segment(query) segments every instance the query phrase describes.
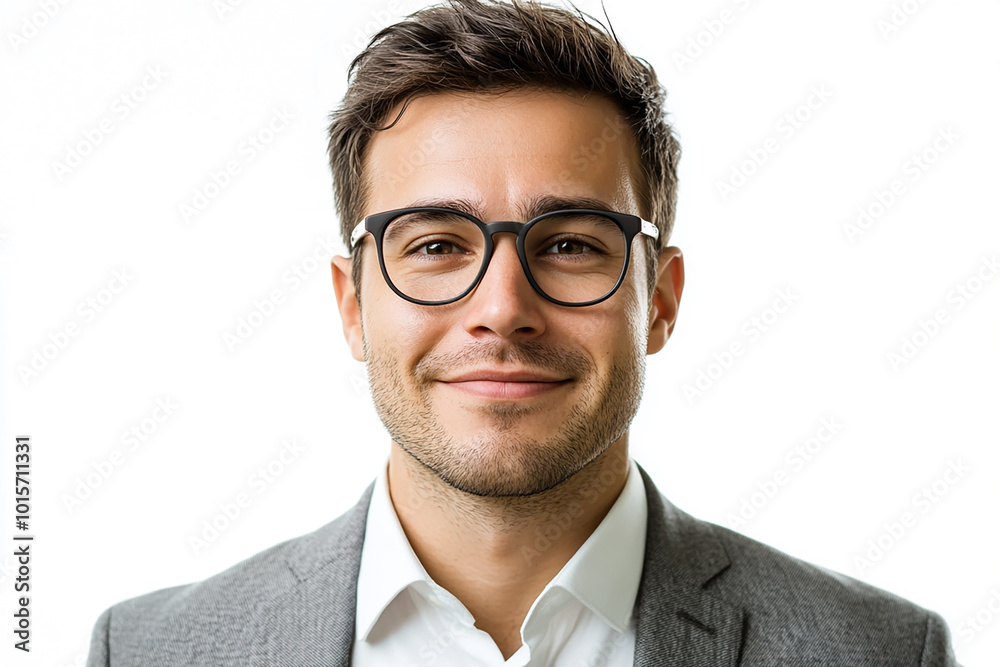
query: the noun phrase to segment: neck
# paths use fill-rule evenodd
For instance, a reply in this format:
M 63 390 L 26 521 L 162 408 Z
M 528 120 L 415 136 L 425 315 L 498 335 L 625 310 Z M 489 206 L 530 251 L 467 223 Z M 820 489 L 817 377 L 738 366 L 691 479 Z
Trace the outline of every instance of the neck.
M 532 603 L 602 521 L 623 490 L 628 470 L 627 433 L 578 473 L 550 490 L 532 496 L 489 498 L 471 495 L 453 488 L 394 444 L 389 460 L 389 489 L 394 507 L 410 545 L 432 579 L 459 599 L 476 619 L 476 626 L 492 636 L 506 659 L 521 645 L 519 630 Z

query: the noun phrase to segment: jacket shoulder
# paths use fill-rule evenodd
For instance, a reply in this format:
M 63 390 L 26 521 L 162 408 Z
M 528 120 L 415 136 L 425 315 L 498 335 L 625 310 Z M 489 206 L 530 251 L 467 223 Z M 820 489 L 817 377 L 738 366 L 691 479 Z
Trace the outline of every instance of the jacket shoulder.
M 846 575 L 802 560 L 733 530 L 707 522 L 701 522 L 718 538 L 730 559 L 730 565 L 719 583 L 732 594 L 746 593 L 766 605 L 772 604 L 784 607 L 816 604 L 823 600 L 826 607 L 835 602 L 846 605 L 869 605 L 876 601 L 891 608 L 898 607 L 898 611 L 914 612 L 920 608 L 898 596 Z
M 729 558 L 729 565 L 708 586 L 708 590 L 732 604 L 743 608 L 747 613 L 745 657 L 747 664 L 755 664 L 754 655 L 774 657 L 776 649 L 787 659 L 828 659 L 834 656 L 852 656 L 855 664 L 898 664 L 893 659 L 900 658 L 899 664 L 953 665 L 947 626 L 939 616 L 899 596 L 843 574 L 801 560 L 732 530 L 702 521 L 718 539 Z
M 98 619 L 93 630 L 88 666 L 109 665 L 107 654 L 130 657 L 123 664 L 135 665 L 200 664 L 200 646 L 211 646 L 211 659 L 218 665 L 230 657 L 236 665 L 245 654 L 256 615 L 315 573 L 334 564 L 350 564 L 359 559 L 368 505 L 373 485 L 369 485 L 356 505 L 338 518 L 311 533 L 287 540 L 258 553 L 203 581 L 161 589 L 120 602 L 107 609 Z M 198 638 L 211 639 L 200 643 Z
M 640 466 L 647 493 L 648 511 L 646 549 L 640 610 L 655 617 L 652 626 L 668 624 L 670 614 L 688 618 L 697 610 L 720 614 L 739 649 L 740 665 L 850 665 L 854 667 L 890 667 L 894 666 L 951 667 L 955 665 L 948 630 L 940 616 L 894 594 L 848 576 L 808 563 L 732 530 L 690 516 L 667 501 Z M 665 600 L 678 600 L 673 606 Z

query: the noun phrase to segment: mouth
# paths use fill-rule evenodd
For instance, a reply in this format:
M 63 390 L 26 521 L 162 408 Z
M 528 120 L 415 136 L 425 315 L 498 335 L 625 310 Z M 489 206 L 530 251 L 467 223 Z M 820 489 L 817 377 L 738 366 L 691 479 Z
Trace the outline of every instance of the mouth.
M 438 381 L 451 388 L 476 397 L 503 400 L 527 399 L 544 395 L 569 385 L 574 380 L 542 374 L 527 372 L 474 371 Z

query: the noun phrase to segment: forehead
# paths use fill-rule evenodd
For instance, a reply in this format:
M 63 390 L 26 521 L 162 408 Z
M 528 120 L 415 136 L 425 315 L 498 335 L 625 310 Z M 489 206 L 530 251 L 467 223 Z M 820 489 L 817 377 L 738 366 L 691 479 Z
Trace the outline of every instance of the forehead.
M 526 203 L 540 196 L 586 197 L 603 201 L 618 211 L 639 213 L 633 177 L 639 168 L 634 136 L 616 105 L 606 97 L 527 89 L 499 94 L 467 93 L 442 93 L 413 98 L 393 128 L 375 133 L 368 149 L 364 174 L 370 194 L 364 214 L 415 205 L 429 200 L 460 199 L 476 203 L 477 213 L 484 217 L 524 217 Z M 387 124 L 397 117 L 399 106 L 387 116 Z

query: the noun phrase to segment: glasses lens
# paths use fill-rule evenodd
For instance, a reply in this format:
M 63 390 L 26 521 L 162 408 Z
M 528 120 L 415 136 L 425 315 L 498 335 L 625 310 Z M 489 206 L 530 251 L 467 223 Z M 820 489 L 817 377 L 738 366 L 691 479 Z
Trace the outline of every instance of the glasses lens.
M 626 244 L 622 230 L 613 219 L 598 214 L 576 213 L 559 213 L 544 217 L 531 227 L 525 238 L 525 252 L 533 278 L 543 291 L 554 299 L 569 303 L 583 303 L 603 297 L 615 287 L 624 267 L 626 258 Z
M 484 253 L 484 236 L 479 227 L 471 221 L 457 214 L 437 211 L 409 212 L 392 220 L 385 230 L 382 246 L 383 260 L 391 283 L 400 291 L 411 298 L 423 301 L 445 301 L 459 296 L 473 283 L 482 265 Z

